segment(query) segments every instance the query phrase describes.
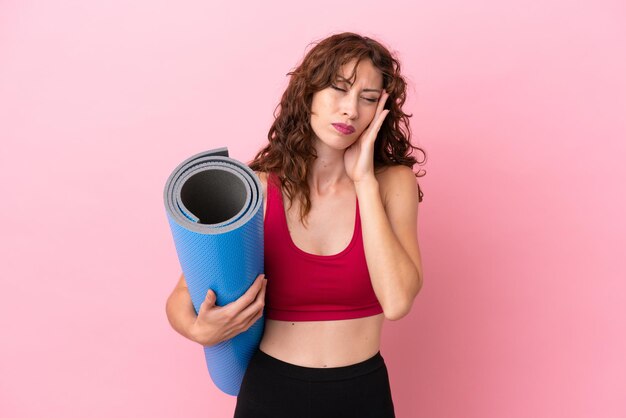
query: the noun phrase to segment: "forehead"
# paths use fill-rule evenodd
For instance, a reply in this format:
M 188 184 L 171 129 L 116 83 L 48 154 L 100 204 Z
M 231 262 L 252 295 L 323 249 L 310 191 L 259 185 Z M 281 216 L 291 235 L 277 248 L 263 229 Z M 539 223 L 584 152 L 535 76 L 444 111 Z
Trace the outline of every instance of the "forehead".
M 369 59 L 362 59 L 356 68 L 355 78 L 354 82 L 357 83 L 370 84 L 377 87 L 381 87 L 382 85 L 383 79 L 381 71 L 377 69 Z M 354 58 L 353 60 L 341 66 L 338 71 L 338 76 L 347 79 L 350 77 L 357 61 Z

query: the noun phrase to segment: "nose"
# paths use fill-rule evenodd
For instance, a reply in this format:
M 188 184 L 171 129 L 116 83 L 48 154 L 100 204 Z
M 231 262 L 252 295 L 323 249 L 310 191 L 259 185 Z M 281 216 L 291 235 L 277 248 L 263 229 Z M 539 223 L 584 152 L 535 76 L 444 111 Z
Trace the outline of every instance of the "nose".
M 342 104 L 342 114 L 347 116 L 350 119 L 356 119 L 358 116 L 358 98 L 356 95 L 348 94 L 343 97 Z

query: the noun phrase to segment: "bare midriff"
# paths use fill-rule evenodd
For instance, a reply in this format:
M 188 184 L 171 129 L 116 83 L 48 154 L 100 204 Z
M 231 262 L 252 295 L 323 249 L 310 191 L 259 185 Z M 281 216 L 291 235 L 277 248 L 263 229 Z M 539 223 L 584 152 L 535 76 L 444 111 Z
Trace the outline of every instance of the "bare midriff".
M 354 364 L 369 359 L 379 351 L 382 326 L 384 319 L 383 313 L 372 316 L 347 320 L 325 321 L 282 321 L 266 319 L 264 333 L 260 346 L 261 351 L 282 361 L 300 366 L 320 368 L 329 367 L 340 367 Z

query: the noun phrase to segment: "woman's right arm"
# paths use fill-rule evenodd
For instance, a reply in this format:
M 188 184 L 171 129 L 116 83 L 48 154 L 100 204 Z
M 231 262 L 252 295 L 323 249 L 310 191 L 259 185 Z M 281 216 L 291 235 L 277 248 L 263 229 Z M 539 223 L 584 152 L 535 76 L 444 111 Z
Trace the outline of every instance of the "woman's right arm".
M 166 313 L 171 326 L 179 333 L 189 339 L 205 346 L 210 346 L 233 337 L 245 331 L 257 321 L 262 315 L 265 302 L 265 295 L 266 281 L 263 274 L 260 274 L 246 292 L 238 299 L 222 307 L 215 305 L 216 296 L 212 289 L 208 291 L 197 315 L 193 306 L 184 276 L 181 276 L 176 286 L 168 298 L 166 305 Z

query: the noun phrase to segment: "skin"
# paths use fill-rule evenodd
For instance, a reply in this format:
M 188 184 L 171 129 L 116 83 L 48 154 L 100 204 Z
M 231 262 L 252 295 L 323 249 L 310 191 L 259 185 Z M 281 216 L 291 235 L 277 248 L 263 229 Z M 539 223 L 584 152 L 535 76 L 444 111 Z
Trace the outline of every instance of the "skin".
M 388 95 L 382 88 L 382 75 L 368 59 L 359 63 L 354 84 L 338 80 L 327 88 L 315 93 L 312 100 L 311 126 L 315 135 L 314 142 L 318 157 L 314 162 L 309 173 L 311 207 L 306 226 L 299 221 L 299 208 L 297 199 L 291 207 L 284 197 L 287 221 L 292 241 L 305 252 L 322 255 L 338 254 L 348 245 L 353 233 L 356 207 L 355 198 L 359 200 L 364 247 L 373 288 L 383 308 L 384 314 L 350 320 L 293 322 L 267 319 L 260 349 L 270 355 L 287 362 L 306 367 L 338 367 L 353 364 L 370 358 L 379 350 L 383 319 L 397 320 L 409 313 L 413 301 L 422 286 L 422 268 L 417 236 L 417 185 L 412 170 L 405 166 L 388 167 L 375 173 L 373 163 L 373 143 L 387 113 L 383 108 Z M 262 274 L 240 299 L 223 307 L 215 306 L 215 296 L 210 290 L 196 317 L 183 276 L 170 296 L 166 309 L 171 325 L 181 334 L 204 345 L 214 344 L 245 330 L 260 317 L 264 305 L 265 281 Z M 345 123 L 354 127 L 355 131 L 348 135 L 338 132 L 331 123 Z M 351 74 L 356 60 L 341 67 L 339 74 L 346 78 Z M 257 173 L 266 194 L 267 180 L 265 173 Z

